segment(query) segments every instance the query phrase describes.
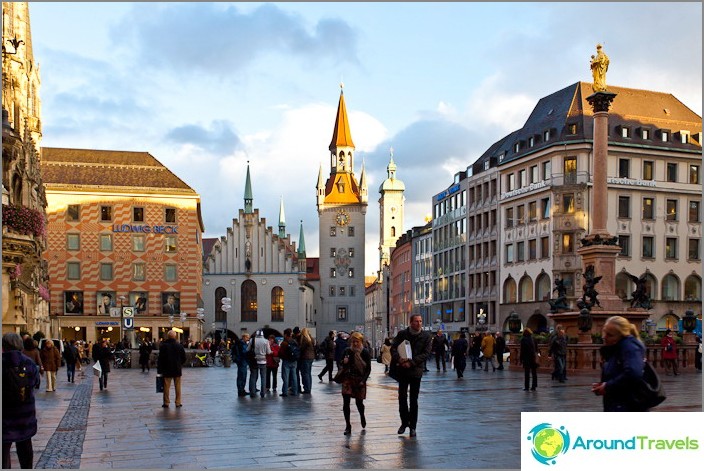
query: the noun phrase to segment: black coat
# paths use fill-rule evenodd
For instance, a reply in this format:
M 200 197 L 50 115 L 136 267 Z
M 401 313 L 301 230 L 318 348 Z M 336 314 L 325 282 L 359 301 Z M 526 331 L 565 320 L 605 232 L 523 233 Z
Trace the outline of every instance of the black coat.
M 520 361 L 524 368 L 536 368 L 538 365 L 535 358 L 538 351 L 537 345 L 532 335 L 524 335 L 521 340 L 520 345 L 520 352 L 519 357 Z
M 167 339 L 160 344 L 157 368 L 157 373 L 165 377 L 178 377 L 182 376 L 182 366 L 186 361 L 186 356 L 184 347 L 174 339 Z
M 411 378 L 422 378 L 425 363 L 430 353 L 432 340 L 430 334 L 426 331 L 422 331 L 416 335 L 412 335 L 409 327 L 398 333 L 392 342 L 391 348 L 392 362 L 398 364 L 400 359 L 398 351 L 398 347 L 404 340 L 408 340 L 411 344 L 412 358 L 412 366 L 409 368 L 399 367 L 398 371 L 401 376 L 405 376 Z
M 113 357 L 112 350 L 108 347 L 103 347 L 97 343 L 93 348 L 92 352 L 93 360 L 100 363 L 101 369 L 104 374 L 110 372 L 110 361 Z
M 35 388 L 31 388 L 31 398 L 25 402 L 19 405 L 11 407 L 3 407 L 2 414 L 2 439 L 3 443 L 23 441 L 29 439 L 37 433 L 37 426 L 36 411 L 34 393 Z M 31 375 L 32 373 L 34 386 L 38 386 L 40 379 L 39 369 L 33 360 L 16 350 L 11 350 L 2 353 L 2 364 L 4 376 L 7 369 L 11 367 L 16 367 L 22 364 L 26 364 Z M 9 395 L 9 382 L 3 378 L 3 397 Z

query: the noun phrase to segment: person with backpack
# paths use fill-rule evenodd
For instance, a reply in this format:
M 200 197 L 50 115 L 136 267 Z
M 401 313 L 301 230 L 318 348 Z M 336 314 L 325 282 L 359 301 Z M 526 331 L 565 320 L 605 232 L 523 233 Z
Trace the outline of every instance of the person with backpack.
M 284 339 L 280 347 L 279 356 L 282 360 L 282 392 L 280 396 L 284 397 L 288 396 L 289 389 L 291 389 L 291 396 L 298 396 L 299 385 L 296 371 L 298 359 L 300 356 L 300 348 L 292 336 L 293 332 L 291 328 L 284 329 Z
M 32 438 L 37 432 L 37 424 L 34 391 L 40 380 L 39 368 L 33 360 L 22 353 L 23 345 L 22 339 L 18 334 L 10 332 L 3 335 L 2 340 L 2 398 L 3 402 L 2 413 L 2 469 L 11 469 L 11 459 L 10 452 L 12 444 L 15 443 L 20 467 L 24 469 L 31 469 L 33 465 L 33 453 Z
M 69 383 L 74 383 L 75 375 L 76 365 L 78 358 L 78 351 L 75 345 L 76 342 L 75 339 L 70 341 L 70 343 L 66 344 L 64 348 L 63 357 L 66 363 L 67 378 Z

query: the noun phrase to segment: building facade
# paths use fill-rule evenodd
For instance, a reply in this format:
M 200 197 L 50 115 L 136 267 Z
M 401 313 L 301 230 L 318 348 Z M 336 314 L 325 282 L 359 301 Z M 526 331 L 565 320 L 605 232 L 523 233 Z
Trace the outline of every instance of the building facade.
M 421 315 L 423 319 L 423 326 L 430 326 L 432 322 L 433 280 L 433 274 L 432 265 L 433 255 L 432 222 L 428 222 L 425 226 L 416 226 L 411 229 L 411 238 L 412 250 L 411 255 L 413 263 L 412 270 L 412 282 L 413 300 L 412 313 Z
M 354 145 L 351 134 L 344 97 L 341 91 L 332 139 L 329 146 L 330 156 L 330 173 L 326 181 L 323 177 L 323 170 L 321 165 L 316 188 L 317 194 L 316 200 L 319 219 L 319 259 L 321 310 L 317 317 L 317 328 L 322 332 L 333 330 L 344 331 L 365 330 L 365 285 L 364 281 L 365 245 L 365 220 L 368 202 L 368 191 L 364 167 L 358 181 L 354 173 Z
M 41 170 L 47 198 L 48 244 L 44 257 L 49 269 L 51 301 L 52 334 L 61 338 L 94 341 L 105 337 L 114 342 L 126 337 L 133 346 L 140 337 L 159 338 L 173 326 L 183 330 L 183 338 L 199 339 L 202 332 L 202 321 L 197 318 L 197 308 L 201 307 L 202 255 L 201 235 L 204 230 L 200 210 L 200 195 L 148 153 L 136 152 L 76 149 L 42 148 Z
M 412 257 L 411 231 L 407 231 L 397 240 L 396 245 L 390 255 L 389 276 L 390 288 L 389 313 L 390 335 L 394 336 L 401 330 L 405 329 L 409 324 L 409 317 L 412 312 L 413 300 L 413 289 L 412 270 L 413 266 Z

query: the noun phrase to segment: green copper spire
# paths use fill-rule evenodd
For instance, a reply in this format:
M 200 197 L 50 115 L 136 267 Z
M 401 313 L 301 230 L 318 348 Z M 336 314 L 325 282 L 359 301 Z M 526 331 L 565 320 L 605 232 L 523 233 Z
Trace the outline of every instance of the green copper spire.
M 246 179 L 244 200 L 245 204 L 245 214 L 253 214 L 253 200 L 250 174 L 249 161 L 247 163 L 247 168 Z
M 299 258 L 306 258 L 306 253 L 305 244 L 304 233 L 303 228 L 302 221 L 301 219 L 300 226 L 299 243 L 297 253 Z

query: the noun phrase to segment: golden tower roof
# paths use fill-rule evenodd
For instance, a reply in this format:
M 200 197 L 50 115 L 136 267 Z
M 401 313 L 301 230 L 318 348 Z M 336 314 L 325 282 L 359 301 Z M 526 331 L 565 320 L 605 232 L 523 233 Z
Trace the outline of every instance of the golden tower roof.
M 354 144 L 352 140 L 347 113 L 346 108 L 343 91 L 341 90 L 337 113 L 332 139 L 329 148 L 331 152 L 340 147 L 348 147 L 355 148 Z

